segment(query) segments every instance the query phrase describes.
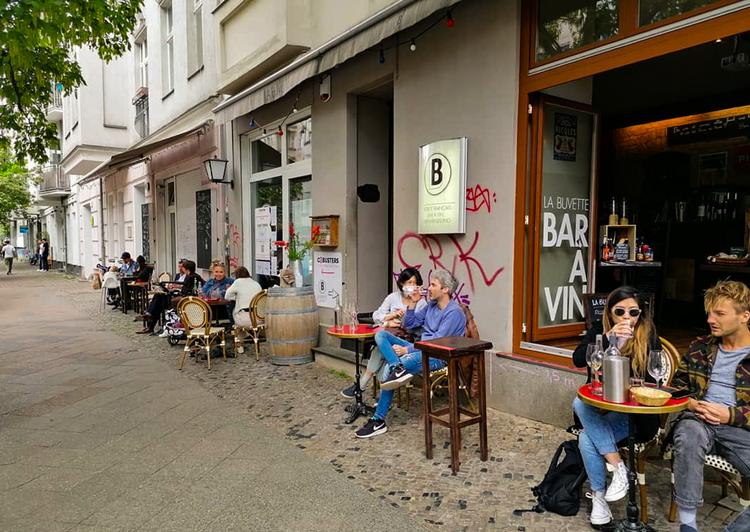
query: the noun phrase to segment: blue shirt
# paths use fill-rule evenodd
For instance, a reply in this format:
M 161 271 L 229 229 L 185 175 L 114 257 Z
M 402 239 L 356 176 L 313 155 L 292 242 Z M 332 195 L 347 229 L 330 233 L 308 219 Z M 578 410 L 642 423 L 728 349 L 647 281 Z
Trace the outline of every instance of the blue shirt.
M 123 263 L 120 267 L 120 272 L 125 276 L 132 276 L 135 272 L 137 268 L 138 264 L 136 261 L 131 260 L 129 263 Z
M 729 407 L 736 407 L 736 370 L 738 365 L 750 352 L 750 346 L 741 348 L 735 351 L 725 351 L 719 346 L 717 355 L 714 363 L 706 392 L 703 398 L 704 401 L 720 404 Z
M 403 325 L 408 330 L 423 326 L 423 332 L 421 338 L 422 341 L 450 336 L 465 336 L 466 320 L 465 313 L 458 303 L 454 300 L 450 300 L 447 306 L 441 310 L 436 301 L 431 301 L 425 306 L 418 310 L 411 309 L 407 309 L 404 316 Z
M 220 281 L 217 281 L 213 278 L 207 281 L 203 286 L 201 291 L 204 296 L 214 298 L 224 298 L 227 290 L 231 286 L 234 281 L 234 279 L 230 277 L 226 277 Z

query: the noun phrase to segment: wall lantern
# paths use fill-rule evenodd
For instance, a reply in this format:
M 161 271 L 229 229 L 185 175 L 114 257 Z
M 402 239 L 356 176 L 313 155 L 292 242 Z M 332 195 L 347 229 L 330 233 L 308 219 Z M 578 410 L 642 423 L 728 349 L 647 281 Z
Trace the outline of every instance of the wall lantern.
M 210 181 L 214 183 L 229 184 L 232 189 L 234 188 L 233 179 L 225 180 L 225 176 L 228 163 L 228 160 L 220 159 L 219 160 L 215 155 L 214 158 L 203 161 L 205 168 L 206 174 Z

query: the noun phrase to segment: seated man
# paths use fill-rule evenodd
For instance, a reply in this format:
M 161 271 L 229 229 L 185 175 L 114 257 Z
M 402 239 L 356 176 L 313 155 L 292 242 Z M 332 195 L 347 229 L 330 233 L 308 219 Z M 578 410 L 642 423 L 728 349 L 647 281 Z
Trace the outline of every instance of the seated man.
M 126 251 L 121 254 L 122 264 L 119 270 L 121 275 L 125 277 L 132 277 L 135 273 L 137 269 L 138 265 L 132 258 L 129 252 Z
M 705 292 L 704 306 L 708 316 L 707 320 L 711 330 L 711 336 L 696 340 L 682 358 L 673 380 L 673 386 L 689 388 L 692 392 L 687 411 L 680 414 L 673 429 L 674 451 L 673 465 L 675 498 L 678 507 L 681 532 L 693 532 L 697 531 L 696 516 L 697 508 L 703 504 L 704 462 L 706 454 L 721 454 L 745 476 L 750 475 L 750 331 L 747 326 L 750 321 L 750 290 L 745 284 L 735 281 L 721 281 Z
M 198 288 L 198 284 L 202 282 L 202 278 L 195 272 L 196 266 L 195 262 L 183 259 L 179 264 L 179 269 L 182 280 L 180 284 L 170 285 L 175 288 L 179 287 L 180 291 L 180 295 L 173 298 L 171 293 L 155 294 L 151 301 L 147 310 L 143 315 L 147 325 L 136 334 L 153 334 L 155 326 L 162 312 L 167 308 L 169 304 L 175 305 L 183 297 L 189 296 L 194 294 Z
M 443 269 L 432 273 L 428 291 L 428 304 L 420 309 L 415 310 L 421 296 L 419 291 L 411 292 L 409 303 L 403 317 L 403 325 L 408 329 L 423 326 L 422 341 L 450 336 L 464 336 L 466 326 L 466 318 L 463 309 L 452 297 L 458 284 L 453 275 Z M 375 341 L 391 369 L 389 376 L 381 383 L 381 392 L 375 413 L 367 423 L 355 433 L 357 438 L 368 438 L 387 432 L 385 419 L 393 398 L 394 389 L 408 382 L 416 374 L 420 374 L 422 370 L 422 356 L 420 351 L 415 349 L 414 344 L 381 330 L 375 337 Z M 429 371 L 435 371 L 447 365 L 442 360 L 429 358 Z

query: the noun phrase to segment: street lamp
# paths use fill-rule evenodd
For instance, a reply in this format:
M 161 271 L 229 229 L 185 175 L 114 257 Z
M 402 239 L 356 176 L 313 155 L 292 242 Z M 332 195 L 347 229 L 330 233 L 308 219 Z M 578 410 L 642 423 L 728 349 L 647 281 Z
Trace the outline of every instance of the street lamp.
M 225 177 L 228 161 L 223 159 L 218 159 L 215 155 L 214 158 L 203 161 L 207 177 L 210 181 L 214 183 L 229 184 L 232 189 L 234 188 L 233 179 L 226 180 Z

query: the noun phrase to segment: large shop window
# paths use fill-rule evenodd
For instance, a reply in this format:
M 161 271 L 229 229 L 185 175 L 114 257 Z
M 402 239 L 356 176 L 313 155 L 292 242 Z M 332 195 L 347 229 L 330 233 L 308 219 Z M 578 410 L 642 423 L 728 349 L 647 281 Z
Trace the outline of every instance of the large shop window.
M 251 171 L 249 178 L 250 216 L 246 219 L 252 229 L 252 238 L 246 240 L 245 245 L 249 252 L 253 275 L 262 281 L 277 282 L 280 269 L 288 264 L 287 251 L 274 245 L 276 241 L 288 241 L 292 228 L 299 236 L 300 245 L 306 242 L 311 238 L 312 192 L 312 120 L 308 117 L 293 118 L 283 128 L 284 135 L 278 135 L 278 125 L 268 124 L 265 130 L 275 132 L 270 134 L 249 133 L 242 145 L 249 155 L 249 167 Z M 304 281 L 307 286 L 312 283 L 312 255 L 308 252 L 302 263 Z
M 618 0 L 539 0 L 538 7 L 536 57 L 537 62 L 559 54 L 614 37 L 618 32 Z
M 583 318 L 583 295 L 590 285 L 592 220 L 591 197 L 593 140 L 594 136 L 594 114 L 574 106 L 545 102 L 540 107 L 541 114 L 536 127 L 541 129 L 541 141 L 536 148 L 542 152 L 535 156 L 539 162 L 535 170 L 537 213 L 535 221 L 537 237 L 533 243 L 536 266 L 533 277 L 532 340 L 573 336 L 581 331 Z
M 640 27 L 654 23 L 704 7 L 716 2 L 718 0 L 640 0 L 639 5 L 639 14 L 638 18 Z

